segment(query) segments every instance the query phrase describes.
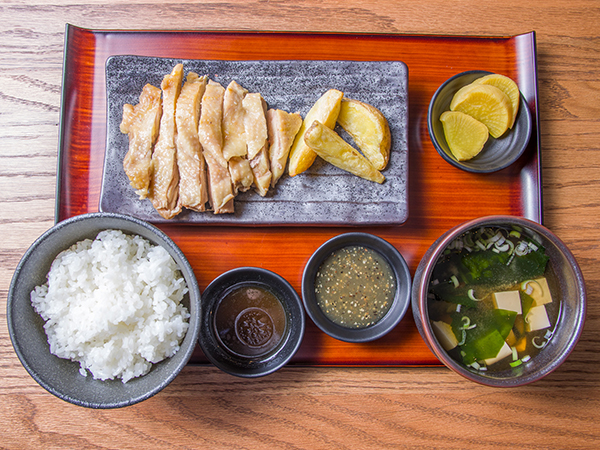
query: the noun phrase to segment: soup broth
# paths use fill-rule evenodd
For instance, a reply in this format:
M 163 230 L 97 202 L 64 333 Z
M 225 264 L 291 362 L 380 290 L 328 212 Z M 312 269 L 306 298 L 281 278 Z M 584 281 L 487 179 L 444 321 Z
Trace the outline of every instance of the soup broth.
M 493 371 L 511 370 L 527 363 L 539 353 L 552 338 L 559 317 L 560 303 L 556 281 L 543 246 L 519 229 L 491 228 L 481 228 L 464 234 L 451 243 L 438 261 L 431 277 L 428 298 L 428 312 L 432 327 L 440 343 L 454 359 L 476 370 Z

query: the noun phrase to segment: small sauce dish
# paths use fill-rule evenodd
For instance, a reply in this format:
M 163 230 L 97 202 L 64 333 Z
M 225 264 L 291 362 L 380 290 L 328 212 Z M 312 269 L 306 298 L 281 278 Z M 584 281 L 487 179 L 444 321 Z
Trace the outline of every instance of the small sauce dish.
M 304 313 L 300 298 L 294 289 L 285 279 L 273 272 L 264 269 L 251 267 L 242 267 L 224 273 L 211 282 L 203 294 L 201 325 L 199 343 L 207 358 L 220 369 L 232 375 L 249 378 L 267 375 L 281 368 L 294 356 L 303 338 L 305 325 Z
M 398 250 L 384 239 L 368 233 L 353 232 L 339 235 L 327 241 L 316 250 L 307 263 L 303 272 L 302 287 L 303 302 L 308 315 L 321 330 L 336 339 L 348 342 L 368 342 L 382 337 L 394 328 L 404 316 L 409 306 L 411 278 L 407 264 Z

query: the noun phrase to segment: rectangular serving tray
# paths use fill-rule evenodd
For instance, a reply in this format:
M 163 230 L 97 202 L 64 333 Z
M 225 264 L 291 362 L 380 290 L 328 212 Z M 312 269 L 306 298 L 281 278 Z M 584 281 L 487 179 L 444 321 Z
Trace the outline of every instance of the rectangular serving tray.
M 286 278 L 299 293 L 303 268 L 313 252 L 330 237 L 349 231 L 361 231 L 375 234 L 387 240 L 401 252 L 413 273 L 426 250 L 443 232 L 464 221 L 485 215 L 508 214 L 542 222 L 542 196 L 535 32 L 505 37 L 489 37 L 263 32 L 89 30 L 66 25 L 56 201 L 56 221 L 99 210 L 107 133 L 106 64 L 110 56 L 125 55 L 192 60 L 261 61 L 402 61 L 408 68 L 408 218 L 401 226 L 396 224 L 329 226 L 311 224 L 299 226 L 238 226 L 234 224 L 201 224 L 157 223 L 178 244 L 192 265 L 202 291 L 218 275 L 235 267 L 254 266 L 274 271 Z M 516 80 L 533 116 L 533 133 L 526 152 L 517 162 L 508 168 L 492 174 L 471 174 L 452 167 L 437 154 L 429 138 L 426 121 L 429 102 L 437 87 L 454 74 L 475 69 L 501 73 Z M 303 344 L 291 363 L 318 366 L 422 366 L 439 364 L 418 333 L 410 310 L 399 325 L 387 336 L 368 344 L 349 344 L 329 338 L 308 320 Z M 190 363 L 207 363 L 204 356 L 198 348 Z

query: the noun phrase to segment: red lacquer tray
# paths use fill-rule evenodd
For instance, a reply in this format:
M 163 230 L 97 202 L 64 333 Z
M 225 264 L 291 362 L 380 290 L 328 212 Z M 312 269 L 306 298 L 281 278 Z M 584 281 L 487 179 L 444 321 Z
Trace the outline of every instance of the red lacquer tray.
M 512 37 L 483 37 L 245 32 L 139 31 L 107 31 L 87 30 L 67 25 L 66 32 L 59 152 L 56 215 L 57 222 L 79 214 L 98 211 L 106 137 L 105 61 L 112 55 L 132 55 L 192 59 L 255 60 L 322 60 L 403 61 L 409 68 L 409 219 L 401 226 L 351 227 L 251 227 L 160 224 L 161 228 L 180 246 L 192 265 L 202 290 L 218 275 L 234 267 L 255 266 L 271 270 L 285 277 L 299 293 L 303 268 L 313 252 L 329 238 L 349 230 L 370 232 L 387 240 L 400 250 L 413 273 L 426 249 L 446 230 L 463 221 L 489 214 L 511 214 L 542 222 L 542 196 L 535 36 L 534 32 Z M 510 167 L 494 174 L 471 174 L 452 167 L 438 155 L 429 139 L 426 122 L 428 104 L 437 87 L 453 74 L 475 69 L 501 73 L 517 81 L 532 113 L 534 127 L 529 146 L 522 158 Z M 385 338 L 366 344 L 348 344 L 329 338 L 308 320 L 304 342 L 291 364 L 347 366 L 415 366 L 440 364 L 419 336 L 410 310 L 400 324 Z M 206 359 L 198 348 L 190 363 L 206 363 Z

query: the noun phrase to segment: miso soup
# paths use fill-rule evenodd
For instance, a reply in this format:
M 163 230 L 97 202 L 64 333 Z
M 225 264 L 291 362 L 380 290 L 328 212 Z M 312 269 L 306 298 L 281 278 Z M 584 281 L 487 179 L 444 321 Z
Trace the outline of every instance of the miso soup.
M 455 360 L 475 370 L 503 371 L 515 368 L 527 363 L 541 351 L 552 338 L 558 320 L 560 305 L 556 280 L 543 246 L 520 229 L 492 228 L 485 227 L 469 231 L 454 240 L 439 259 L 432 273 L 428 295 L 428 311 L 432 327 L 440 344 Z

